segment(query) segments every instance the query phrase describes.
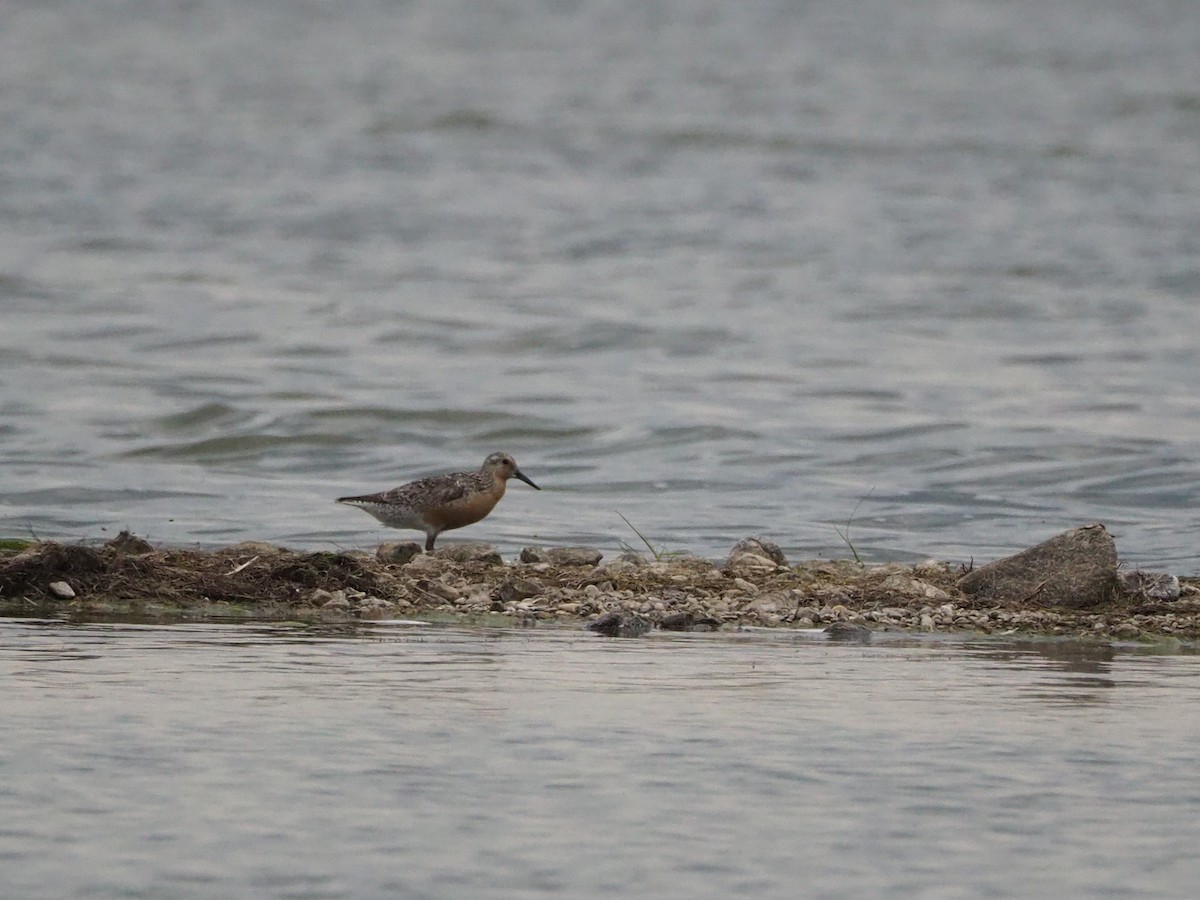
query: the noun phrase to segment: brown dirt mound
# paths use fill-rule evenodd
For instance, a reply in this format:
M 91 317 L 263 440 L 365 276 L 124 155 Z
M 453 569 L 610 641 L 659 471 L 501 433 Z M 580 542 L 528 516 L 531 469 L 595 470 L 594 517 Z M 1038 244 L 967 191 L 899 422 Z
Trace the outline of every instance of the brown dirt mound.
M 315 589 L 336 590 L 350 588 L 387 599 L 396 594 L 395 582 L 370 561 L 339 553 L 297 553 L 274 548 L 230 548 L 220 551 L 158 550 L 136 553 L 125 552 L 125 535 L 99 548 L 41 542 L 0 560 L 0 597 L 20 597 L 33 603 L 52 600 L 50 584 L 65 580 L 81 598 L 98 597 L 132 601 L 155 601 L 183 608 L 214 603 L 252 604 L 256 607 L 297 604 Z

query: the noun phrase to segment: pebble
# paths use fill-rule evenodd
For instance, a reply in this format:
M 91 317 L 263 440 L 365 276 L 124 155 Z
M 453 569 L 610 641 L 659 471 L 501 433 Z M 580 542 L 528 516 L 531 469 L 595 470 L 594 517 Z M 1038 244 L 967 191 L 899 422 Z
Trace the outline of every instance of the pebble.
M 1178 577 L 1170 574 L 1157 574 L 1138 571 L 1118 572 L 1118 579 L 1122 588 L 1126 593 L 1152 600 L 1165 601 L 1174 601 L 1179 599 L 1182 593 L 1182 588 Z
M 404 567 L 405 573 L 413 575 L 422 574 L 439 574 L 449 568 L 449 561 L 442 557 L 422 553 L 413 557 Z
M 542 585 L 531 580 L 517 577 L 508 577 L 500 585 L 497 591 L 497 596 L 502 603 L 508 603 L 521 600 L 541 594 L 543 590 Z
M 418 583 L 420 587 L 450 603 L 459 600 L 462 596 L 461 592 L 452 586 L 439 580 L 431 581 L 423 581 Z
M 381 563 L 388 564 L 404 565 L 423 553 L 421 545 L 414 541 L 406 541 L 404 542 L 388 542 L 380 544 L 376 551 L 376 557 Z
M 432 555 L 440 559 L 463 563 L 472 563 L 496 566 L 503 565 L 503 559 L 494 546 L 483 542 L 467 541 L 468 542 L 452 543 L 444 547 L 437 548 Z
M 154 547 L 147 541 L 132 534 L 128 530 L 123 530 L 105 545 L 127 555 L 143 555 L 154 552 Z
M 769 568 L 787 567 L 788 561 L 779 546 L 773 542 L 762 538 L 751 537 L 743 539 L 737 542 L 732 549 L 726 563 L 726 568 L 733 569 L 744 561 L 749 565 L 756 568 L 761 567 L 761 561 L 765 561 Z
M 377 597 L 369 596 L 361 600 L 358 607 L 359 614 L 362 618 L 371 619 L 382 619 L 391 611 L 392 605 L 386 601 Z
M 744 611 L 752 612 L 762 617 L 776 614 L 778 610 L 778 606 L 776 600 L 770 597 L 761 597 L 752 601 L 746 606 Z
M 348 610 L 351 602 L 347 599 L 346 592 L 341 590 L 330 592 L 330 599 L 321 605 L 321 609 L 332 610 Z
M 561 566 L 597 566 L 603 558 L 603 553 L 593 548 L 583 547 L 557 547 L 553 548 L 527 547 L 522 550 L 520 557 L 522 563 L 545 563 Z
M 754 553 L 744 553 L 730 560 L 726 568 L 732 573 L 737 573 L 754 575 L 772 573 L 779 567 L 768 558 Z
M 610 637 L 639 637 L 650 630 L 650 623 L 643 619 L 624 610 L 613 610 L 604 614 L 586 626 L 588 630 Z
M 76 597 L 76 592 L 66 581 L 55 581 L 48 584 L 48 589 L 55 597 L 62 599 L 71 599 Z

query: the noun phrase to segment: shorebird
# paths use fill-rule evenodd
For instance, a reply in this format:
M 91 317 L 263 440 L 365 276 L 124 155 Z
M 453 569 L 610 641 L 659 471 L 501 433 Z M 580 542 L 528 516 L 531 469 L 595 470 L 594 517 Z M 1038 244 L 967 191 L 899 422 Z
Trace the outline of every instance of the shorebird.
M 507 479 L 515 477 L 539 490 L 538 486 L 521 472 L 512 456 L 498 452 L 488 456 L 479 470 L 437 475 L 375 494 L 337 498 L 336 502 L 359 507 L 389 527 L 417 529 L 426 533 L 425 551 L 432 552 L 436 538 L 442 531 L 460 528 L 479 521 L 488 515 L 505 493 Z

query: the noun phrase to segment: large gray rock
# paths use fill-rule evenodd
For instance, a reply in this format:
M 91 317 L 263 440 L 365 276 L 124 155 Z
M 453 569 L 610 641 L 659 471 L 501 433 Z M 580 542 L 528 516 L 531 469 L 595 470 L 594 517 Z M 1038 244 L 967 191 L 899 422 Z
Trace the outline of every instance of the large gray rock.
M 1117 583 L 1117 554 L 1114 541 L 1102 524 L 1097 523 L 1067 531 L 1029 549 L 975 569 L 959 580 L 958 586 L 964 593 L 982 599 L 999 603 L 1061 606 L 1072 608 L 1086 608 L 1112 601 Z

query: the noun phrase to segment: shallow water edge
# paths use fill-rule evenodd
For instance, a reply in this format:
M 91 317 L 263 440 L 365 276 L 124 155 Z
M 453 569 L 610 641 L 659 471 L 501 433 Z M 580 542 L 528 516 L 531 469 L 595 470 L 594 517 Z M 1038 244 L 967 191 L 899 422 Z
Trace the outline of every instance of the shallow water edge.
M 1004 598 L 964 593 L 965 576 L 980 571 L 939 562 L 870 564 L 825 560 L 796 563 L 737 548 L 762 549 L 756 541 L 742 541 L 724 564 L 689 556 L 648 559 L 629 553 L 609 562 L 591 548 L 527 548 L 518 560 L 507 562 L 489 544 L 455 543 L 430 554 L 414 552 L 411 544 L 382 544 L 376 552 L 298 552 L 255 541 L 213 551 L 159 548 L 125 533 L 100 547 L 43 542 L 0 550 L 0 615 L 60 619 L 130 618 L 155 621 L 254 620 L 324 622 L 413 620 L 524 626 L 577 623 L 607 636 L 637 637 L 655 629 L 677 632 L 731 631 L 749 628 L 824 629 L 833 639 L 867 641 L 883 632 L 1073 635 L 1132 641 L 1200 638 L 1200 589 L 1193 579 L 1179 579 L 1174 597 L 1114 589 L 1083 609 L 1041 602 L 1037 594 Z

